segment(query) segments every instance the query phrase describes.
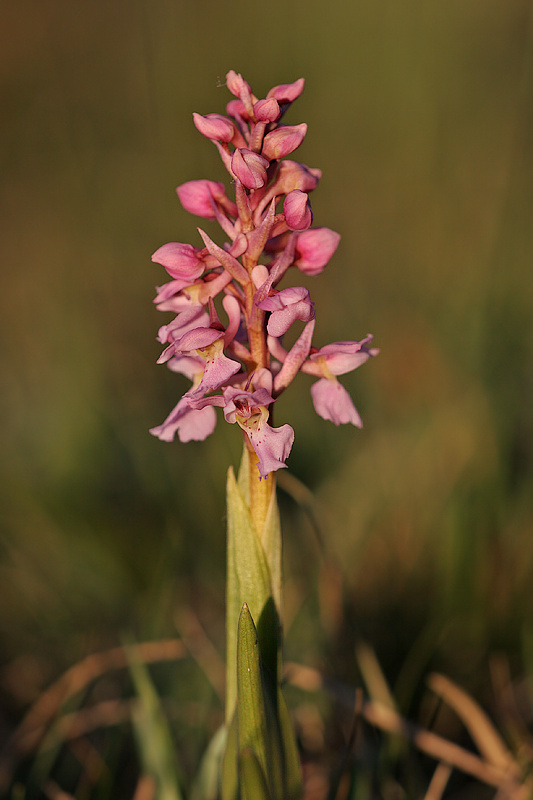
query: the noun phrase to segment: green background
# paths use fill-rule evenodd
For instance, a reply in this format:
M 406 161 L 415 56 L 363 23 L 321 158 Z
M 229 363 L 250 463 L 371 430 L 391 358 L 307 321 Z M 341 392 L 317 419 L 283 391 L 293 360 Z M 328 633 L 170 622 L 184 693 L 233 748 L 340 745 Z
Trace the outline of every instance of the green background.
M 223 648 L 224 546 L 224 482 L 228 464 L 239 462 L 240 432 L 219 420 L 215 434 L 202 444 L 164 444 L 147 434 L 177 402 L 187 383 L 157 364 L 156 328 L 167 318 L 152 308 L 153 289 L 166 275 L 149 257 L 165 241 L 199 242 L 195 219 L 184 213 L 173 191 L 179 183 L 196 178 L 228 181 L 214 147 L 194 130 L 192 111 L 222 113 L 230 96 L 223 84 L 229 68 L 242 73 L 260 98 L 274 85 L 306 77 L 306 89 L 286 119 L 310 125 L 297 159 L 324 172 L 312 200 L 315 222 L 341 232 L 341 246 L 323 275 L 306 281 L 317 307 L 316 345 L 373 334 L 382 354 L 343 380 L 363 417 L 364 430 L 337 428 L 314 415 L 306 375 L 278 402 L 277 423 L 291 423 L 297 435 L 288 468 L 314 492 L 328 563 L 340 564 L 345 587 L 341 602 L 338 572 L 325 571 L 310 524 L 293 499 L 281 493 L 286 550 L 287 654 L 356 683 L 355 643 L 361 636 L 371 643 L 390 682 L 416 687 L 431 663 L 470 689 L 487 681 L 490 653 L 505 652 L 515 675 L 531 668 L 527 653 L 533 630 L 533 280 L 531 276 L 533 176 L 532 11 L 524 0 L 288 1 L 263 3 L 157 0 L 3 0 L 1 15 L 1 313 L 2 385 L 1 402 L 0 687 L 8 726 L 45 685 L 79 657 L 118 641 L 125 630 L 143 639 L 174 635 L 183 608 L 192 607 L 218 648 Z

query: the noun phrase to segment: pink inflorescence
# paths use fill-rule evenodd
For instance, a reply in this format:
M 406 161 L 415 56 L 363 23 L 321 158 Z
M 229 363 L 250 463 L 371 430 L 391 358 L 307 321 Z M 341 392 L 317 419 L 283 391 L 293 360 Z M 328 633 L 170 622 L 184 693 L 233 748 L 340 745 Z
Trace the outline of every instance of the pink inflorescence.
M 269 423 L 271 406 L 300 371 L 317 377 L 310 390 L 316 413 L 338 425 L 345 422 L 361 427 L 361 419 L 348 393 L 336 379 L 378 353 L 369 335 L 360 341 L 337 342 L 318 349 L 312 346 L 316 310 L 305 287 L 277 288 L 286 271 L 293 266 L 306 275 L 320 274 L 336 250 L 341 236 L 328 228 L 311 226 L 314 220 L 308 196 L 320 180 L 321 172 L 287 158 L 302 144 L 308 126 L 281 124 L 284 114 L 305 88 L 303 79 L 272 88 L 264 99 L 258 99 L 242 76 L 230 70 L 226 85 L 235 98 L 227 104 L 227 114 L 193 114 L 195 127 L 216 146 L 235 189 L 235 200 L 229 198 L 222 183 L 206 180 L 192 180 L 176 188 L 182 207 L 196 216 L 217 221 L 228 239 L 221 248 L 199 227 L 203 247 L 173 242 L 161 246 L 151 258 L 166 269 L 172 280 L 157 289 L 155 303 L 159 310 L 176 312 L 177 316 L 159 329 L 158 340 L 166 346 L 158 360 L 193 382 L 163 423 L 150 431 L 163 441 L 172 441 L 176 433 L 182 442 L 205 439 L 216 427 L 216 406 L 222 407 L 225 420 L 239 425 L 256 453 L 261 478 L 284 466 L 295 437 L 289 424 L 274 429 Z M 283 336 L 297 320 L 304 328 L 290 350 L 283 347 Z M 213 301 L 220 295 L 221 299 L 218 312 Z

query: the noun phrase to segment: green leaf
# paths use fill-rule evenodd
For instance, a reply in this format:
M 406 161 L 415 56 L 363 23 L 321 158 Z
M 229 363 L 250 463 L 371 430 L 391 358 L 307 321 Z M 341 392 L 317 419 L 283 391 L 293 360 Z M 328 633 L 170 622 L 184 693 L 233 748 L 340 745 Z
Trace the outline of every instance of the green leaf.
M 218 796 L 221 765 L 226 749 L 228 734 L 225 724 L 216 733 L 211 740 L 202 758 L 199 768 L 192 785 L 190 795 L 190 800 L 216 800 Z
M 157 784 L 157 800 L 182 800 L 176 769 L 176 755 L 167 721 L 163 713 L 159 698 L 146 667 L 139 657 L 135 647 L 127 647 L 130 669 L 138 700 L 132 713 L 133 725 L 137 740 L 143 770 L 154 778 Z
M 256 629 L 251 615 L 248 606 L 244 604 L 239 618 L 237 652 L 237 707 L 239 750 L 241 752 L 246 748 L 251 748 L 257 756 L 262 769 L 266 774 L 269 766 L 267 743 L 267 716 L 259 646 Z
M 253 751 L 267 780 L 271 797 L 281 800 L 298 797 L 299 785 L 299 770 L 293 770 L 293 762 L 297 757 L 294 742 L 287 737 L 284 723 L 284 737 L 278 716 L 277 687 L 272 692 L 272 685 L 265 678 L 257 632 L 248 608 L 244 605 L 239 619 L 237 673 L 237 688 L 238 745 L 241 755 L 248 747 Z M 286 768 L 289 760 L 291 764 L 290 786 L 294 789 L 293 794 L 288 795 L 287 788 L 289 784 Z M 284 738 L 288 738 L 289 752 L 285 753 Z
M 265 776 L 258 759 L 253 751 L 249 747 L 242 752 L 239 761 L 239 770 L 244 798 L 244 800 L 271 800 Z
M 279 647 L 279 621 L 272 596 L 271 577 L 264 550 L 256 531 L 247 505 L 235 480 L 233 471 L 230 467 L 227 484 L 227 510 L 228 524 L 227 547 L 227 601 L 226 608 L 227 622 L 226 719 L 227 725 L 231 721 L 235 707 L 237 686 L 236 671 L 237 647 L 237 627 L 242 606 L 245 602 L 257 624 L 264 660 L 275 679 L 277 672 L 277 663 Z

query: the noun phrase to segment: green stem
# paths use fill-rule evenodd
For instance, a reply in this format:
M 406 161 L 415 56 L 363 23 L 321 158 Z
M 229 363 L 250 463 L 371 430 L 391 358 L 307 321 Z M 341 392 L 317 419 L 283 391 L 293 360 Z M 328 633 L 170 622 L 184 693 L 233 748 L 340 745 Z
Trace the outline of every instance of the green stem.
M 256 454 L 245 445 L 237 483 L 230 468 L 228 479 L 227 510 L 228 531 L 227 548 L 227 596 L 226 613 L 227 655 L 226 718 L 228 725 L 233 716 L 236 698 L 236 639 L 238 619 L 243 605 L 247 604 L 256 624 L 259 644 L 268 673 L 268 679 L 273 691 L 278 680 L 281 648 L 280 616 L 281 612 L 281 534 L 275 490 L 275 479 L 272 474 L 267 480 L 259 479 Z

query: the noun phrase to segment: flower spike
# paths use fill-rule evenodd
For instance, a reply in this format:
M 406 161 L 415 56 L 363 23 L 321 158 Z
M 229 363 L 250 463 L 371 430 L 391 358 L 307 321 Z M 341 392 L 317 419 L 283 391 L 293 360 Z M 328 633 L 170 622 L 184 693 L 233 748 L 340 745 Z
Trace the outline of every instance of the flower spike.
M 303 79 L 273 87 L 262 100 L 257 98 L 243 76 L 231 69 L 226 76 L 227 87 L 233 96 L 223 113 L 193 114 L 194 125 L 203 136 L 214 142 L 235 191 L 230 198 L 223 183 L 205 179 L 188 181 L 177 188 L 177 195 L 186 212 L 218 223 L 226 240 L 221 247 L 199 227 L 204 248 L 172 241 L 158 248 L 151 259 L 164 267 L 172 279 L 158 288 L 155 303 L 159 311 L 174 311 L 175 318 L 160 328 L 157 339 L 166 347 L 158 360 L 172 371 L 186 376 L 192 383 L 163 423 L 150 432 L 165 442 L 177 436 L 181 442 L 205 439 L 216 427 L 216 408 L 222 408 L 225 421 L 240 426 L 249 452 L 256 455 L 255 479 L 259 480 L 285 467 L 294 442 L 294 431 L 288 423 L 276 428 L 271 425 L 272 405 L 301 371 L 314 377 L 310 395 L 317 414 L 336 425 L 348 423 L 361 428 L 361 418 L 345 388 L 339 382 L 337 377 L 359 367 L 378 352 L 370 335 L 359 341 L 340 341 L 318 348 L 311 345 L 315 329 L 315 307 L 306 286 L 277 287 L 292 266 L 308 277 L 322 273 L 341 241 L 338 233 L 325 227 L 312 228 L 313 218 L 309 197 L 319 183 L 322 171 L 286 158 L 302 144 L 307 131 L 307 124 L 285 125 L 280 120 L 305 88 Z M 294 323 L 303 323 L 303 330 L 287 350 L 282 341 Z

